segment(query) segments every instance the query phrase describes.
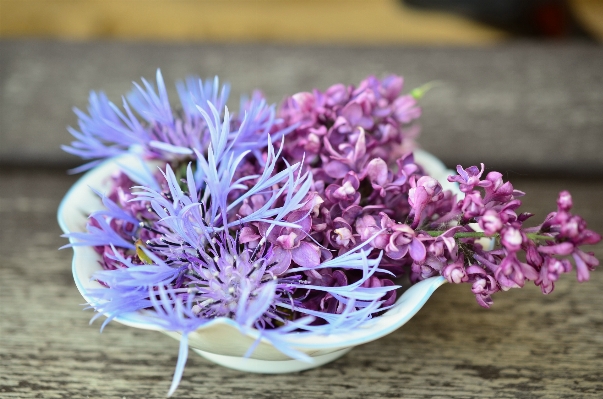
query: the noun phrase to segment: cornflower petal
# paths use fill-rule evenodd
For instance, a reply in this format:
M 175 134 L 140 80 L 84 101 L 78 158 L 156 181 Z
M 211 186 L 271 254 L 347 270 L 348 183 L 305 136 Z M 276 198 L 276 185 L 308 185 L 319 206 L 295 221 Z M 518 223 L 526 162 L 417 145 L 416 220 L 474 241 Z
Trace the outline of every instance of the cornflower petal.
M 61 236 L 70 239 L 70 243 L 61 247 L 60 249 L 78 246 L 103 246 L 112 244 L 121 247 L 132 249 L 136 248 L 131 242 L 127 241 L 116 232 L 113 229 L 102 216 L 91 216 L 90 219 L 94 220 L 95 225 L 89 223 L 87 226 L 87 233 L 75 232 L 65 234 Z
M 143 78 L 141 80 L 145 88 L 141 87 L 138 83 L 134 82 L 135 90 L 127 96 L 128 100 L 134 109 L 144 118 L 150 123 L 157 122 L 167 125 L 173 125 L 174 120 L 167 93 L 164 81 L 160 70 L 158 69 L 156 73 L 157 93 L 153 85 Z
M 169 266 L 152 252 L 143 247 L 142 249 L 145 253 L 154 263 L 150 265 L 139 265 L 124 257 L 111 245 L 113 251 L 113 255 L 106 255 L 111 259 L 115 260 L 121 263 L 125 267 L 114 270 L 105 270 L 94 273 L 92 278 L 102 282 L 112 288 L 125 287 L 142 288 L 146 289 L 158 285 L 167 285 L 173 281 L 183 270 L 180 268 Z
M 231 86 L 227 83 L 220 87 L 218 75 L 212 80 L 208 79 L 204 81 L 196 76 L 188 76 L 184 82 L 180 81 L 176 83 L 176 88 L 179 95 L 182 106 L 189 119 L 195 120 L 201 116 L 197 107 L 201 107 L 207 112 L 212 112 L 206 104 L 211 103 L 218 109 L 222 109 L 225 106 L 229 96 Z
M 157 191 L 161 190 L 161 189 L 155 177 L 150 170 L 144 161 L 139 157 L 137 157 L 137 164 L 135 168 L 125 165 L 119 162 L 117 163 L 120 168 L 132 181 L 141 186 L 147 187 Z
M 166 152 L 183 155 L 189 155 L 193 154 L 193 150 L 187 147 L 178 146 L 167 143 L 162 142 L 155 140 L 149 141 L 149 146 Z

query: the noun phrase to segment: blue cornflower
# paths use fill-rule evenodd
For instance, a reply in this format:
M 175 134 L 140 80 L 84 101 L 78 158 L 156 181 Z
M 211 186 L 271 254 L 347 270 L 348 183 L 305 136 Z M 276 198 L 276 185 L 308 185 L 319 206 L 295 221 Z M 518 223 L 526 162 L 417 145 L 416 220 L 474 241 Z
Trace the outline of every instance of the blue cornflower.
M 171 161 L 194 158 L 194 150 L 205 153 L 212 139 L 217 138 L 237 147 L 239 151 L 253 151 L 256 158 L 261 159 L 261 150 L 269 135 L 278 138 L 293 130 L 293 126 L 273 131 L 276 122 L 274 105 L 267 105 L 265 99 L 255 95 L 250 101 L 244 102 L 241 115 L 228 119 L 228 134 L 224 137 L 216 135 L 208 130 L 207 115 L 217 115 L 217 110 L 224 109 L 230 90 L 228 84 L 220 86 L 217 76 L 213 81 L 205 81 L 193 76 L 184 81 L 176 84 L 183 113 L 177 112 L 170 104 L 165 84 L 160 69 L 156 75 L 156 87 L 143 77 L 142 84 L 134 83 L 134 90 L 122 99 L 123 110 L 109 100 L 103 92 L 90 92 L 88 114 L 76 108 L 74 111 L 78 117 L 79 130 L 69 127 L 69 131 L 76 140 L 62 149 L 91 162 L 71 171 L 78 172 L 87 170 L 97 165 L 104 159 L 131 152 L 138 153 L 148 159 L 159 159 Z M 221 151 L 216 147 L 214 142 L 214 151 Z

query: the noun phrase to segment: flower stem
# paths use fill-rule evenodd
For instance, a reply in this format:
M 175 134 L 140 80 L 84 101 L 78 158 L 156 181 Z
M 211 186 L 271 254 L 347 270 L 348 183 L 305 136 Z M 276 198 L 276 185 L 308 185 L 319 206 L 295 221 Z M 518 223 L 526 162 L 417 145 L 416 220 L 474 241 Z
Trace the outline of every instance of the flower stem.
M 550 236 L 540 235 L 536 233 L 526 233 L 527 237 L 533 240 L 537 240 L 539 239 L 551 241 L 555 240 L 555 238 Z
M 501 236 L 497 233 L 490 236 L 483 232 L 460 232 L 456 233 L 452 236 L 456 239 L 469 238 L 498 238 Z M 536 233 L 527 233 L 526 236 L 532 240 L 553 240 L 556 238 L 544 235 L 540 235 Z M 443 234 L 445 231 L 423 231 L 433 237 L 437 237 Z

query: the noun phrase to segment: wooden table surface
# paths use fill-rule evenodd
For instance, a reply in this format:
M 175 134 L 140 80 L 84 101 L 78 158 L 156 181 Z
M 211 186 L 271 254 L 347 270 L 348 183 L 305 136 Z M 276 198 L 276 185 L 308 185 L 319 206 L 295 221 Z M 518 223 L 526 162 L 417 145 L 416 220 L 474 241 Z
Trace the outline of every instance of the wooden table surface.
M 552 294 L 545 296 L 534 286 L 495 295 L 493 309 L 484 311 L 475 302 L 468 286 L 443 285 L 420 312 L 403 327 L 385 338 L 356 348 L 342 358 L 317 369 L 285 375 L 255 375 L 228 369 L 212 364 L 191 352 L 183 378 L 175 398 L 469 398 L 602 398 L 603 392 L 603 269 L 593 273 L 590 283 L 578 284 L 573 275 L 566 275 Z M 100 322 L 88 326 L 92 311 L 82 311 L 82 299 L 74 285 L 71 274 L 71 250 L 56 250 L 67 241 L 61 238 L 55 215 L 60 199 L 76 178 L 58 170 L 24 170 L 0 168 L 0 398 L 162 398 L 166 395 L 177 358 L 178 342 L 160 333 L 111 324 L 100 334 Z M 557 191 L 566 188 L 573 191 L 576 211 L 588 219 L 591 228 L 603 232 L 602 198 L 603 186 L 601 179 L 580 181 L 557 179 L 529 178 L 513 179 L 516 187 L 528 192 L 522 209 L 534 211 L 542 217 L 553 208 Z M 603 245 L 593 247 L 599 258 L 603 259 Z

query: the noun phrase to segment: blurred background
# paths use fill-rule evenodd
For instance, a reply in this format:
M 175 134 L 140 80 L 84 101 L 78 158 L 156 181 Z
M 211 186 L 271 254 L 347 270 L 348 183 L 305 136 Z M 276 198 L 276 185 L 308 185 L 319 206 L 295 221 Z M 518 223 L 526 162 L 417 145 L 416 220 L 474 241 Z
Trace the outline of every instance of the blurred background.
M 405 75 L 406 90 L 437 79 L 441 84 L 423 100 L 424 114 L 420 144 L 450 165 L 484 162 L 489 166 L 522 173 L 603 174 L 603 115 L 600 111 L 603 104 L 603 0 L 0 0 L 0 165 L 70 167 L 80 162 L 58 148 L 71 140 L 65 126 L 78 123 L 70 108 L 85 108 L 89 90 L 103 90 L 116 102 L 140 77 L 153 78 L 155 69 L 161 68 L 168 83 L 194 73 L 204 78 L 217 75 L 233 84 L 233 98 L 260 87 L 272 102 L 278 102 L 286 95 L 316 87 L 322 89 L 338 82 L 354 85 L 370 73 L 382 77 L 389 73 Z
M 518 35 L 552 39 L 575 37 L 597 39 L 603 38 L 603 3 L 598 0 L 257 0 L 2 0 L 1 32 L 3 37 L 36 37 L 81 40 L 109 39 L 132 40 L 239 42 L 409 44 L 479 44 L 499 42 Z

